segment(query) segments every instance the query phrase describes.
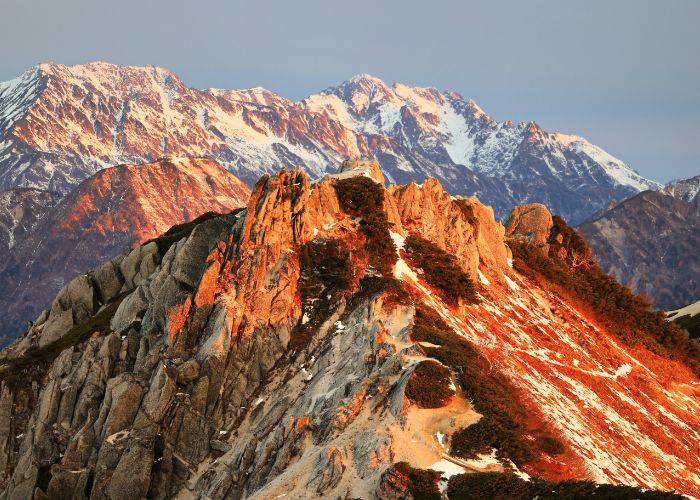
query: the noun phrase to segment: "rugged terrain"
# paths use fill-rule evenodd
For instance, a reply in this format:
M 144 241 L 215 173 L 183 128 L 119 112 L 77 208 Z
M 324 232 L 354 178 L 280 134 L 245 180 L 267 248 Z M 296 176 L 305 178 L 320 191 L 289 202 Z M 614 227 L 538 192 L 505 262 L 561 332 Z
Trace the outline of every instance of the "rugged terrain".
M 613 274 L 636 293 L 646 295 L 658 309 L 675 309 L 698 299 L 700 295 L 700 208 L 698 195 L 692 195 L 691 181 L 670 186 L 659 192 L 646 191 L 623 201 L 594 219 L 581 224 L 578 228 L 588 241 L 600 266 L 608 273 Z
M 621 337 L 614 325 L 534 270 L 539 261 L 567 273 L 565 266 L 589 266 L 588 254 L 562 222 L 534 206 L 513 214 L 508 236 L 491 209 L 474 198 L 451 197 L 436 180 L 385 189 L 377 163 L 345 163 L 338 173 L 313 183 L 302 170 L 284 171 L 258 180 L 245 210 L 203 220 L 137 248 L 70 282 L 21 339 L 3 352 L 0 367 L 0 460 L 5 498 L 167 498 L 307 498 L 311 496 L 354 498 L 440 498 L 441 490 L 454 499 L 468 483 L 473 494 L 496 479 L 525 491 L 596 491 L 591 483 L 557 483 L 572 478 L 700 495 L 698 371 L 689 344 L 679 344 L 670 322 L 663 348 L 650 330 L 646 346 Z M 665 495 L 629 489 L 628 495 L 661 498 Z M 659 318 L 642 311 L 651 326 Z
M 164 154 L 213 158 L 251 186 L 264 173 L 270 173 L 279 166 L 303 166 L 313 179 L 334 170 L 340 159 L 370 155 L 379 159 L 390 182 L 403 183 L 436 177 L 451 194 L 475 195 L 494 207 L 498 217 L 504 217 L 513 205 L 539 202 L 576 224 L 615 200 L 621 200 L 640 191 L 660 187 L 656 183 L 643 178 L 619 160 L 579 136 L 545 132 L 535 123 L 496 122 L 473 102 L 454 92 L 396 84 L 389 86 L 376 77 L 360 75 L 296 103 L 260 87 L 246 90 L 197 89 L 186 86 L 174 73 L 158 67 L 123 67 L 102 62 L 70 67 L 57 64 L 41 64 L 12 81 L 0 84 L 0 189 L 31 187 L 64 193 L 100 169 L 113 164 L 152 161 Z
M 93 268 L 131 247 L 163 233 L 173 225 L 189 221 L 207 211 L 226 212 L 245 205 L 250 192 L 247 186 L 212 160 L 177 158 L 139 165 L 122 165 L 102 170 L 83 182 L 63 198 L 52 192 L 25 188 L 16 188 L 0 195 L 0 228 L 3 238 L 0 255 L 0 345 L 6 345 L 41 311 L 70 279 Z

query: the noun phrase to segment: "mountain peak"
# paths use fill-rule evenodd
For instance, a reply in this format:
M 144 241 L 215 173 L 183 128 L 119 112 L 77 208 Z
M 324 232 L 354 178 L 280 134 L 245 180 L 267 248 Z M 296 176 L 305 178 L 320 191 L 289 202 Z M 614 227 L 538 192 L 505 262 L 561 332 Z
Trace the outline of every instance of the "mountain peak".
M 604 271 L 615 275 L 620 281 L 629 285 L 633 292 L 648 295 L 656 308 L 670 309 L 696 299 L 699 285 L 700 263 L 695 257 L 700 246 L 700 210 L 697 205 L 698 201 L 674 195 L 663 189 L 659 190 L 646 190 L 624 200 L 578 227 L 593 249 L 596 260 Z
M 166 68 L 153 65 L 136 66 L 130 65 L 122 65 L 100 60 L 97 60 L 79 64 L 69 65 L 50 61 L 38 64 L 36 67 L 45 72 L 52 73 L 56 73 L 65 72 L 80 75 L 121 72 L 142 72 L 146 71 L 158 74 L 167 74 L 173 76 L 178 76 L 173 72 Z
M 37 67 L 42 74 L 49 76 L 66 85 L 80 85 L 88 82 L 96 88 L 114 88 L 120 85 L 124 85 L 136 92 L 138 88 L 144 89 L 150 86 L 152 81 L 164 88 L 186 88 L 177 74 L 166 68 L 151 65 L 141 66 L 130 66 L 120 65 L 103 61 L 93 61 L 84 64 L 70 65 L 61 64 L 53 62 L 41 63 Z
M 370 83 L 377 84 L 386 85 L 384 81 L 380 78 L 367 73 L 360 73 L 362 74 L 357 74 L 351 77 L 343 83 L 353 84 Z
M 378 89 L 386 93 L 392 89 L 382 79 L 366 73 L 354 75 L 340 84 L 336 87 L 332 87 L 326 90 L 332 93 L 339 93 L 347 95 L 359 92 L 365 94 L 375 91 Z

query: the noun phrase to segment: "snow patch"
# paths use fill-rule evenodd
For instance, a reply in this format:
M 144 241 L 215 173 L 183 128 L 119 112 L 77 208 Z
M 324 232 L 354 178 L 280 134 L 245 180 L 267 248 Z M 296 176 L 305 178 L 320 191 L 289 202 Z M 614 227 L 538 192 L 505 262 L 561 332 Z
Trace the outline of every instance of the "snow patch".
M 475 143 L 474 138 L 470 136 L 470 130 L 464 116 L 457 113 L 451 103 L 446 102 L 442 108 L 442 117 L 440 130 L 446 137 L 444 144 L 445 149 L 454 163 L 464 165 L 469 167 L 471 163 L 471 158 L 475 149 Z
M 667 319 L 671 320 L 677 317 L 681 317 L 687 315 L 692 317 L 699 313 L 700 313 L 700 299 L 696 302 L 688 305 L 682 308 L 675 310 L 667 312 Z
M 508 286 L 514 291 L 518 291 L 520 288 L 511 278 L 504 274 L 504 278 Z
M 522 471 L 520 471 L 516 465 L 511 461 L 509 459 L 508 464 L 509 466 L 512 470 L 515 475 L 526 481 L 530 481 L 530 476 L 526 473 Z
M 657 189 L 662 186 L 655 182 L 645 179 L 620 160 L 605 151 L 599 147 L 594 145 L 583 139 L 579 138 L 580 140 L 567 144 L 579 157 L 588 158 L 599 165 L 605 172 L 616 184 L 631 187 L 638 191 L 643 191 L 649 189 Z
M 467 472 L 464 468 L 456 464 L 451 461 L 446 459 L 443 459 L 429 466 L 428 469 L 440 472 L 443 478 L 448 479 L 453 476 L 461 474 Z
M 496 467 L 501 467 L 502 465 L 498 459 L 496 450 L 492 448 L 492 451 L 488 454 L 477 454 L 477 458 L 473 459 L 460 459 L 464 464 L 477 470 L 484 471 L 492 469 Z
M 405 238 L 399 234 L 392 231 L 390 231 L 390 234 L 393 241 L 397 249 L 398 250 L 399 250 L 403 249 L 405 241 Z
M 629 364 L 623 364 L 615 371 L 614 378 L 625 376 L 630 374 L 632 370 L 632 366 Z
M 436 438 L 440 446 L 444 448 L 445 447 L 444 440 L 444 439 L 446 436 L 445 434 L 439 431 L 437 431 L 436 434 Z
M 482 270 L 478 269 L 478 276 L 481 283 L 486 286 L 489 286 L 490 284 L 489 280 L 486 277 L 481 271 Z
M 301 373 L 305 381 L 310 381 L 313 377 L 313 376 L 306 368 L 302 367 L 301 369 Z
M 409 280 L 415 283 L 418 283 L 418 277 L 415 273 L 402 258 L 399 258 L 395 265 L 394 274 L 395 278 L 400 279 L 404 276 Z

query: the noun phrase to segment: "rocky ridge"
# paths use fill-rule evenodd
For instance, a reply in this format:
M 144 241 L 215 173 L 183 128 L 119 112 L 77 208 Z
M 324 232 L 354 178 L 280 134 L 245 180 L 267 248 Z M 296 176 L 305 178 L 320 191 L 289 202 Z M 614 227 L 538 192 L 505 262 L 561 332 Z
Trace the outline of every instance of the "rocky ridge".
M 360 75 L 296 103 L 264 88 L 241 90 L 199 90 L 188 87 L 173 72 L 157 67 L 125 67 L 99 62 L 76 66 L 43 63 L 11 81 L 0 84 L 0 189 L 22 186 L 67 192 L 84 179 L 110 164 L 150 162 L 163 155 L 206 156 L 214 159 L 250 185 L 275 165 L 303 166 L 312 178 L 320 178 L 345 157 L 376 156 L 391 183 L 421 182 L 434 176 L 452 194 L 475 195 L 493 206 L 498 216 L 503 218 L 514 204 L 541 202 L 571 222 L 580 222 L 613 200 L 620 200 L 646 189 L 655 189 L 661 186 L 640 176 L 623 162 L 578 136 L 544 132 L 536 123 L 497 122 L 471 101 L 454 92 L 399 84 L 390 85 L 370 75 Z
M 143 497 L 256 498 L 325 496 L 398 498 L 406 496 L 405 476 L 393 465 L 404 460 L 414 467 L 437 469 L 443 476 L 474 471 L 512 471 L 541 475 L 550 479 L 583 478 L 698 494 L 700 483 L 695 445 L 700 435 L 698 403 L 691 393 L 698 380 L 681 364 L 654 356 L 643 348 L 628 349 L 574 307 L 511 268 L 504 228 L 494 219 L 493 210 L 473 198 L 450 198 L 437 181 L 383 189 L 376 164 L 346 164 L 339 173 L 312 183 L 300 169 L 263 177 L 255 186 L 245 211 L 204 220 L 161 253 L 157 241 L 138 248 L 96 270 L 89 285 L 79 276 L 60 293 L 50 311 L 37 319 L 24 337 L 2 353 L 0 403 L 4 497 L 110 498 Z M 412 341 L 420 308 L 431 311 L 456 340 L 469 342 L 521 392 L 521 403 L 532 423 L 548 428 L 564 443 L 558 457 L 539 456 L 520 470 L 512 462 L 488 454 L 464 460 L 450 454 L 456 432 L 480 420 L 457 373 L 451 373 L 450 398 L 440 406 L 423 409 L 404 395 L 434 344 Z M 418 236 L 453 254 L 456 264 L 478 285 L 479 303 L 447 304 L 429 283 L 424 269 L 411 268 L 404 246 Z M 347 275 L 328 274 L 322 259 L 309 268 L 307 252 L 333 241 L 349 249 Z M 348 213 L 348 198 L 377 202 L 377 212 Z M 394 264 L 386 277 L 376 251 L 390 243 Z M 88 320 L 70 328 L 61 321 L 65 311 L 84 312 Z M 398 289 L 366 287 L 378 279 L 396 285 L 413 299 L 406 300 Z M 382 221 L 391 224 L 389 240 L 377 241 L 376 234 L 389 230 Z M 336 283 L 351 283 L 348 294 L 337 294 Z M 344 194 L 342 181 L 365 188 Z M 316 254 L 319 259 L 333 258 L 328 251 Z
M 0 337 L 4 338 L 3 344 L 12 339 L 41 311 L 70 279 L 99 265 L 129 248 L 162 234 L 173 225 L 189 221 L 207 211 L 226 213 L 245 204 L 250 192 L 247 186 L 212 160 L 200 158 L 172 158 L 141 165 L 123 165 L 102 170 L 79 185 L 67 196 L 60 199 L 56 193 L 20 188 L 0 195 L 0 220 L 6 220 L 7 247 L 0 247 Z

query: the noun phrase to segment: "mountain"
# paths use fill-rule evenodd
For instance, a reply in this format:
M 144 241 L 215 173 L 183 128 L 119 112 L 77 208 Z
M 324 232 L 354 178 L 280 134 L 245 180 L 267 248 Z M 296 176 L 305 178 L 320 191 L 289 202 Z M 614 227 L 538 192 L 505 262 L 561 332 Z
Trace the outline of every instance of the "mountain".
M 8 227 L 12 245 L 0 247 L 0 336 L 5 343 L 16 336 L 29 320 L 35 318 L 57 292 L 73 277 L 88 270 L 128 249 L 164 232 L 173 225 L 188 221 L 207 211 L 226 212 L 244 205 L 249 195 L 248 187 L 211 159 L 161 159 L 149 164 L 119 166 L 107 168 L 90 177 L 57 202 L 55 193 L 30 189 L 18 188 L 0 195 L 0 221 L 8 220 L 0 228 Z
M 662 309 L 675 309 L 697 299 L 700 288 L 700 262 L 697 257 L 700 246 L 700 206 L 695 198 L 692 202 L 666 194 L 665 192 L 645 191 L 622 202 L 593 220 L 581 224 L 578 228 L 589 243 L 600 266 L 607 272 L 614 275 L 636 293 L 647 295 L 656 307 Z
M 453 194 L 476 195 L 492 205 L 501 218 L 516 204 L 539 202 L 577 224 L 610 202 L 659 186 L 637 174 L 622 162 L 581 137 L 545 132 L 535 123 L 496 122 L 475 104 L 454 92 L 396 84 L 389 86 L 373 76 L 360 75 L 296 103 L 260 87 L 246 90 L 192 89 L 169 70 L 155 67 L 123 67 L 101 62 L 76 66 L 43 63 L 0 87 L 0 188 L 5 190 L 20 186 L 54 190 L 65 193 L 82 180 L 110 164 L 149 162 L 163 155 L 206 156 L 216 160 L 249 185 L 281 166 L 303 166 L 312 178 L 319 178 L 347 157 L 377 157 L 389 181 L 401 183 L 435 177 Z
M 231 498 L 441 498 L 440 489 L 451 499 L 490 492 L 546 498 L 554 491 L 570 497 L 597 495 L 643 498 L 680 498 L 648 488 L 699 496 L 700 404 L 697 397 L 700 354 L 679 329 L 632 298 L 622 311 L 614 309 L 625 300 L 585 303 L 578 279 L 600 280 L 611 295 L 622 293 L 578 256 L 589 255 L 574 232 L 558 218 L 527 209 L 536 224 L 514 224 L 508 240 L 492 209 L 474 198 L 452 197 L 436 180 L 386 187 L 377 163 L 347 162 L 335 173 L 313 183 L 301 168 L 262 177 L 255 185 L 245 210 L 200 220 L 103 265 L 122 268 L 122 274 L 94 273 L 92 282 L 74 278 L 26 333 L 0 355 L 0 481 L 6 498 L 164 498 L 168 497 Z M 550 244 L 547 254 L 516 228 Z M 625 336 L 629 317 L 638 325 L 636 340 Z M 81 321 L 65 326 L 63 317 L 80 313 Z

